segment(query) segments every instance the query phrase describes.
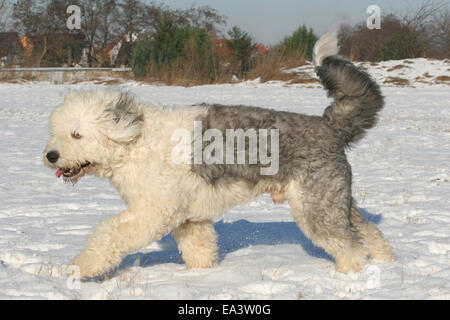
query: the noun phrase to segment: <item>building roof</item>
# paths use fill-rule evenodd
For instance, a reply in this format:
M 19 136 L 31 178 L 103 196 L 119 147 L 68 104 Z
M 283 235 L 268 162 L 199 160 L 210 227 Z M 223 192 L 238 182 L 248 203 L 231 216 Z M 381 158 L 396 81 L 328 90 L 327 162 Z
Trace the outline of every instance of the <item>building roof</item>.
M 20 43 L 20 38 L 17 32 L 0 32 L 0 57 L 8 56 L 12 50 L 17 51 L 21 49 L 19 49 Z

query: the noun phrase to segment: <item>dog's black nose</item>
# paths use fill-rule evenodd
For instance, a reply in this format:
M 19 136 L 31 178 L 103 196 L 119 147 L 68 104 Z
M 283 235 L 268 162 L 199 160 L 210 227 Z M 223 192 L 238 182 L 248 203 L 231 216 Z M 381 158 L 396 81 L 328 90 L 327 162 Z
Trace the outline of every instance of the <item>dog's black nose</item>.
M 49 162 L 54 163 L 58 160 L 59 156 L 58 152 L 54 151 L 51 151 L 47 153 L 46 156 Z

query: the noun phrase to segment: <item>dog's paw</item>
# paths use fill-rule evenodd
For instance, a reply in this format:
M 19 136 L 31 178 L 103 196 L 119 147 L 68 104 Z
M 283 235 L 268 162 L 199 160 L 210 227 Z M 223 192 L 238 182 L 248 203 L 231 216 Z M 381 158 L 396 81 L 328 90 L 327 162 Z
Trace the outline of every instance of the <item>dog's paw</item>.
M 355 272 L 360 272 L 368 262 L 369 257 L 366 251 L 361 249 L 361 250 L 356 251 L 352 256 L 345 257 L 341 257 L 336 259 L 336 271 L 343 273 L 347 273 L 351 270 Z
M 112 269 L 112 266 L 106 260 L 102 259 L 97 255 L 81 253 L 68 264 L 73 267 L 68 270 L 76 270 L 71 272 L 75 273 L 75 271 L 79 273 L 80 278 L 84 280 L 87 279 L 103 275 Z
M 395 254 L 394 250 L 390 244 L 389 240 L 385 239 L 383 239 L 378 247 L 375 248 L 371 250 L 371 257 L 376 260 L 381 261 L 387 262 L 391 262 L 395 260 Z

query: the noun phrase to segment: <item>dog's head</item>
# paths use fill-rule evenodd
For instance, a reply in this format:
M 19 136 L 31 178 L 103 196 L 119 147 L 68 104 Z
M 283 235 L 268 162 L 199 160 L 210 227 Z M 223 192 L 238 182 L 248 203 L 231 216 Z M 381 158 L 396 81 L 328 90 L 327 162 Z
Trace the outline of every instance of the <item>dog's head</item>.
M 92 173 L 101 176 L 107 176 L 113 162 L 116 157 L 125 150 L 127 146 L 133 143 L 140 137 L 144 120 L 143 110 L 136 99 L 129 93 L 105 90 L 97 90 L 93 91 L 80 91 L 69 93 L 66 97 L 63 104 L 55 108 L 51 116 L 50 125 L 50 140 L 44 151 L 44 165 L 56 170 L 57 177 L 63 176 L 64 180 L 74 183 L 86 173 Z

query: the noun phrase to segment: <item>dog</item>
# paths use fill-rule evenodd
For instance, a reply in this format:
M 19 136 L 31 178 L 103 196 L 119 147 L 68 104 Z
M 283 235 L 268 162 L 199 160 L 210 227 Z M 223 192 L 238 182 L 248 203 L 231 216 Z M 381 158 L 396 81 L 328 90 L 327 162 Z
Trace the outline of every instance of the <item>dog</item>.
M 233 206 L 245 203 L 266 192 L 271 193 L 275 202 L 288 201 L 293 218 L 305 235 L 334 258 L 337 271 L 345 273 L 351 270 L 359 272 L 370 258 L 385 261 L 394 260 L 394 250 L 375 225 L 365 220 L 352 197 L 352 172 L 344 151 L 364 136 L 365 131 L 376 124 L 377 114 L 383 107 L 383 97 L 378 86 L 369 75 L 339 56 L 336 32 L 324 35 L 315 44 L 313 61 L 316 72 L 328 94 L 334 100 L 319 117 L 253 107 L 214 105 L 205 104 L 181 107 L 168 107 L 142 104 L 132 94 L 108 90 L 78 91 L 69 93 L 62 104 L 53 110 L 50 121 L 50 139 L 44 151 L 44 164 L 52 169 L 67 182 L 76 183 L 85 173 L 109 179 L 127 205 L 127 209 L 103 222 L 90 235 L 85 247 L 69 264 L 78 267 L 82 279 L 103 275 L 118 266 L 123 257 L 172 232 L 187 268 L 208 268 L 217 265 L 217 237 L 213 224 L 214 220 Z M 269 134 L 255 145 L 260 149 L 270 140 L 272 149 L 265 154 L 277 163 L 269 174 L 263 172 L 269 163 L 256 162 L 248 156 L 240 163 L 215 161 L 224 153 L 211 147 L 214 141 L 203 136 L 209 131 L 218 143 L 229 130 L 259 130 Z M 208 149 L 215 149 L 210 154 L 214 161 L 192 161 L 194 152 L 204 153 Z M 179 161 L 173 155 L 184 148 L 191 148 L 186 161 Z M 230 146 L 232 157 L 242 151 Z M 250 152 L 252 147 L 247 140 L 242 145 Z M 194 138 L 197 132 L 203 139 Z M 187 135 L 174 135 L 177 131 Z

